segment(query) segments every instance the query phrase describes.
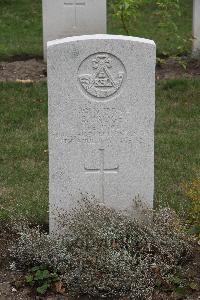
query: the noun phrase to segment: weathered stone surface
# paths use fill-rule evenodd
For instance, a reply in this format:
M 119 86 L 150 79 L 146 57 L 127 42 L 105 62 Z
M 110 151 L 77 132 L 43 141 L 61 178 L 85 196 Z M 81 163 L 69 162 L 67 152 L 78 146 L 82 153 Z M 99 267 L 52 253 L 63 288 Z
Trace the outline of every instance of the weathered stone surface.
M 200 0 L 193 0 L 193 56 L 196 57 L 200 57 Z
M 106 0 L 43 0 L 43 38 L 44 58 L 46 61 L 47 41 L 51 41 L 57 39 L 63 38 L 76 35 L 89 34 L 102 34 L 106 33 Z
M 69 211 L 84 194 L 94 195 L 98 200 L 108 206 L 121 210 L 131 211 L 133 206 L 133 199 L 138 196 L 152 208 L 153 203 L 154 183 L 154 134 L 155 80 L 155 60 L 156 54 L 154 41 L 131 37 L 102 35 L 90 35 L 92 36 L 73 37 L 48 43 L 48 78 L 49 100 L 49 160 L 50 181 L 49 185 L 50 197 L 50 226 L 52 231 L 56 229 L 57 223 L 54 218 L 58 211 Z

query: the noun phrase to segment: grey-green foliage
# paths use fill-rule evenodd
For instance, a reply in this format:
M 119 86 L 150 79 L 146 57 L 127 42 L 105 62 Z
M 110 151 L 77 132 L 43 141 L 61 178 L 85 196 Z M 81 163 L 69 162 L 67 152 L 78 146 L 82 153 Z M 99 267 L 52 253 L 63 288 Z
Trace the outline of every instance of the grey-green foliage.
M 132 299 L 151 299 L 151 296 L 158 279 L 165 278 L 176 270 L 176 268 L 190 252 L 190 248 L 185 237 L 178 229 L 175 215 L 169 210 L 164 210 L 157 212 L 144 211 L 143 218 L 138 221 L 131 216 L 125 215 L 91 201 L 85 199 L 70 215 L 62 217 L 62 225 L 70 233 L 56 239 L 52 236 L 41 232 L 38 228 L 30 228 L 26 226 L 22 228 L 19 233 L 19 238 L 13 246 L 11 250 L 11 255 L 17 264 L 19 266 L 27 268 L 31 266 L 44 265 L 45 267 L 55 271 L 60 274 L 60 278 L 65 285 L 67 291 L 75 295 L 87 294 L 104 297 L 111 297 L 128 296 Z

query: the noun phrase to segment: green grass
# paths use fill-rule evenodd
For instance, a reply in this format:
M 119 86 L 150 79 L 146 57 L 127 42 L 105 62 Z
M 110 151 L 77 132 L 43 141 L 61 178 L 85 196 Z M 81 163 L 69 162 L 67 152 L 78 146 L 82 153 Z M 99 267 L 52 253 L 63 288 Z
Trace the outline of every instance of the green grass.
M 6 210 L 0 208 L 0 218 L 6 218 L 11 214 L 9 210 L 15 210 L 15 214 L 22 214 L 26 216 L 31 220 L 35 222 L 45 222 L 48 217 L 48 167 L 47 138 L 47 92 L 46 83 L 28 84 L 27 85 L 16 83 L 0 83 L 1 112 L 0 127 L 1 140 L 0 159 L 0 203 Z M 181 209 L 185 200 L 185 196 L 182 191 L 182 184 L 197 178 L 200 159 L 199 154 L 200 143 L 199 134 L 200 121 L 199 118 L 200 109 L 199 105 L 200 91 L 200 81 L 196 80 L 185 80 L 174 80 L 157 83 L 156 118 L 155 171 L 156 190 L 155 194 L 156 204 L 169 205 L 179 210 Z
M 0 2 L 0 59 L 7 59 L 14 55 L 42 56 L 42 15 L 41 0 L 5 0 Z M 180 46 L 180 52 L 185 51 L 190 53 L 191 46 L 191 42 L 190 40 L 192 28 L 192 0 L 181 0 L 181 9 L 182 15 L 180 18 L 176 18 L 175 22 L 178 27 L 178 32 L 181 38 L 179 42 L 172 33 L 169 37 L 168 34 L 169 28 L 162 29 L 158 28 L 158 22 L 156 17 L 155 17 L 153 8 L 149 5 L 146 8 L 141 14 L 140 18 L 135 22 L 133 16 L 130 20 L 131 27 L 130 34 L 133 35 L 153 39 L 157 42 L 158 54 L 165 52 L 171 55 L 179 54 L 179 50 L 176 49 Z M 125 33 L 120 22 L 115 20 L 109 13 L 108 16 L 108 32 L 116 34 L 125 34 Z M 187 39 L 188 41 L 185 45 L 182 39 Z
M 200 108 L 199 104 L 200 94 L 200 83 L 199 79 L 193 80 L 180 79 L 157 83 L 156 123 L 155 164 L 156 196 L 155 196 L 157 204 L 165 205 L 169 204 L 170 206 L 179 210 L 184 209 L 186 198 L 182 191 L 184 183 L 192 181 L 199 176 L 200 156 L 199 152 L 200 146 L 200 137 L 199 133 L 200 123 Z
M 7 209 L 1 211 L 2 218 L 11 214 L 7 211 L 14 209 L 16 212 L 26 216 L 31 220 L 41 222 L 47 220 L 48 198 L 48 154 L 46 150 L 48 149 L 47 142 L 47 97 L 46 84 L 31 84 L 27 85 L 11 83 L 7 84 L 0 83 L 0 94 L 1 104 L 0 108 L 2 117 L 0 120 L 1 136 L 0 163 L 1 176 L 0 183 L 0 205 Z
M 25 55 L 32 56 L 42 56 L 42 0 L 0 0 L 0 60 L 6 59 L 12 56 L 20 55 L 27 56 Z

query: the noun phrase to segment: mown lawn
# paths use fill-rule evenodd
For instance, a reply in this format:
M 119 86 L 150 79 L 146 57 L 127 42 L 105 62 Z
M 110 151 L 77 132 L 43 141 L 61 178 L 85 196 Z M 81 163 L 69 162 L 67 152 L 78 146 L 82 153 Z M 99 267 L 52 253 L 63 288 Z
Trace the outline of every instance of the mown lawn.
M 24 56 L 28 55 L 41 56 L 42 54 L 42 0 L 4 0 L 0 2 L 0 60 L 7 59 L 12 56 L 20 55 Z
M 42 56 L 42 0 L 4 0 L 0 2 L 0 60 L 7 59 L 13 56 L 19 55 L 26 56 Z M 157 45 L 157 49 L 158 55 L 165 53 L 172 55 L 177 54 L 181 54 L 184 52 L 190 52 L 191 48 L 192 14 L 192 0 L 181 0 L 181 17 L 176 17 L 175 22 L 178 28 L 178 33 L 180 37 L 179 41 L 174 34 L 168 35 L 169 28 L 162 29 L 158 27 L 158 19 L 155 15 L 155 10 L 151 5 L 147 5 L 136 22 L 135 22 L 134 17 L 130 17 L 130 35 L 139 36 L 147 38 L 154 39 Z M 118 21 L 108 12 L 108 33 L 119 34 L 125 34 L 122 27 L 121 23 Z M 185 39 L 187 40 L 186 44 L 182 41 Z
M 200 108 L 199 104 L 200 94 L 200 82 L 198 79 L 194 80 L 187 80 L 182 79 L 178 80 L 173 80 L 157 83 L 156 113 L 155 149 L 155 174 L 156 190 L 155 197 L 156 203 L 164 206 L 168 205 L 181 211 L 187 203 L 187 199 L 183 191 L 186 183 L 191 182 L 199 178 L 200 156 L 200 136 L 199 132 L 200 124 Z
M 1 142 L 0 155 L 0 219 L 10 217 L 14 209 L 14 215 L 21 214 L 27 216 L 32 222 L 46 222 L 48 219 L 48 174 L 47 129 L 47 92 L 46 83 L 28 84 L 27 85 L 16 83 L 0 83 L 0 97 L 1 101 L 0 138 Z M 155 195 L 155 201 L 156 205 L 169 205 L 179 210 L 185 205 L 186 197 L 181 186 L 197 178 L 200 160 L 199 153 L 200 144 L 199 133 L 200 121 L 199 117 L 200 109 L 199 105 L 200 91 L 200 81 L 196 80 L 188 80 L 174 80 L 161 82 L 157 83 L 156 118 L 155 171 L 156 190 Z
M 0 205 L 4 207 L 0 214 L 0 218 L 11 215 L 13 209 L 18 213 L 26 216 L 31 220 L 41 222 L 47 220 L 48 200 L 48 173 L 47 118 L 47 91 L 46 84 L 30 84 L 26 85 L 14 83 L 6 84 L 0 83 L 0 96 L 1 102 L 0 109 L 2 117 L 0 121 L 1 142 L 0 155 L 1 172 L 0 177 Z

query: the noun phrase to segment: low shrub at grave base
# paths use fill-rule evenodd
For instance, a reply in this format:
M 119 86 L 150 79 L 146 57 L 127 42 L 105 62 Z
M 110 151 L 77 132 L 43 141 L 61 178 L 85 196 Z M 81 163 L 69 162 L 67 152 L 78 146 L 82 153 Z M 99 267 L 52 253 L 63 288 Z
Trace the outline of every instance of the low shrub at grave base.
M 49 270 L 59 275 L 59 280 L 69 294 L 76 295 L 86 294 L 95 296 L 106 297 L 114 297 L 114 299 L 125 296 L 131 299 L 151 299 L 152 293 L 156 286 L 167 288 L 171 285 L 171 280 L 191 252 L 191 248 L 186 236 L 182 233 L 180 225 L 174 213 L 168 209 L 164 209 L 153 214 L 147 210 L 143 213 L 144 218 L 138 221 L 131 217 L 127 216 L 88 200 L 83 200 L 79 207 L 62 220 L 70 234 L 56 239 L 46 233 L 40 231 L 40 227 L 32 228 L 22 223 L 18 229 L 19 237 L 10 250 L 11 256 L 18 268 L 24 268 L 26 272 L 35 266 L 43 266 L 43 270 Z

